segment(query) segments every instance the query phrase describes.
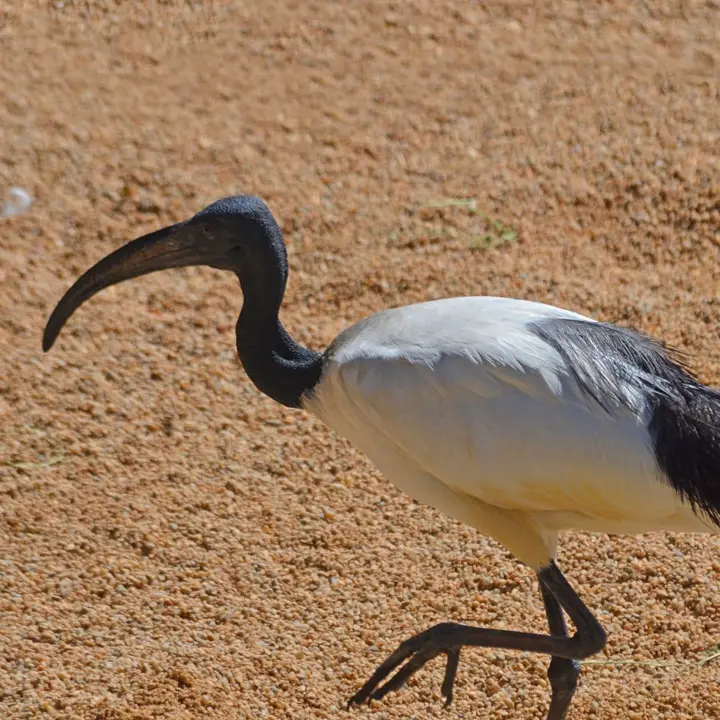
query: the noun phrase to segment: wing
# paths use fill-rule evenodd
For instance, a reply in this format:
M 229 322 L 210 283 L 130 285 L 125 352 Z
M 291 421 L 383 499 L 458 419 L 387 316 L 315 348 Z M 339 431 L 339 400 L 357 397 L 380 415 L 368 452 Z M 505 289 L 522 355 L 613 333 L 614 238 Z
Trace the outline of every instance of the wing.
M 443 343 L 432 344 L 433 337 L 416 335 L 414 344 L 386 319 L 381 333 L 376 332 L 371 340 L 365 328 L 329 360 L 319 397 L 320 413 L 328 424 L 350 440 L 394 480 L 386 469 L 389 444 L 409 462 L 458 493 L 505 510 L 532 513 L 548 527 L 633 532 L 682 526 L 690 512 L 659 470 L 648 429 L 649 412 L 647 387 L 661 386 L 650 372 L 613 377 L 601 353 L 595 369 L 584 354 L 584 366 L 564 353 L 526 320 L 464 324 L 462 335 L 453 336 L 449 315 L 441 332 Z M 392 342 L 378 343 L 379 336 L 394 338 Z

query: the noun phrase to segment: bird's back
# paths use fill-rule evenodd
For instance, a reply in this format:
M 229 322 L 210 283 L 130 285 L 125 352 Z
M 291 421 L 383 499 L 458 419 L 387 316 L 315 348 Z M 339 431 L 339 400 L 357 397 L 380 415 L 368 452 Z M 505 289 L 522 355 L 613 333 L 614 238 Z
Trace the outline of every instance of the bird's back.
M 435 301 L 382 312 L 348 329 L 327 349 L 325 374 L 306 406 L 363 451 L 401 489 L 453 516 L 445 490 L 506 512 L 524 514 L 543 531 L 551 533 L 567 528 L 632 533 L 659 529 L 692 530 L 708 529 L 708 519 L 699 520 L 659 466 L 652 426 L 659 394 L 673 394 L 685 378 L 665 371 L 678 367 L 647 339 L 558 308 L 512 299 L 481 297 Z M 715 468 L 720 479 L 720 426 L 705 439 L 718 441 L 717 456 L 707 453 L 705 472 Z M 433 477 L 443 488 L 429 487 Z M 620 333 L 626 347 L 612 333 Z

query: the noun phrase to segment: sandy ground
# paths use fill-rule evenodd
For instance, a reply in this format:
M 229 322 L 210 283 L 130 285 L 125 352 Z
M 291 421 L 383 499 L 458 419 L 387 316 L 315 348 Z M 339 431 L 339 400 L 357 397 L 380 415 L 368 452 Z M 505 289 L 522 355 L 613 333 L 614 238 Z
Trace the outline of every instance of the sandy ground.
M 720 5 L 715 1 L 609 2 L 295 2 L 14 2 L 0 4 L 0 194 L 18 184 L 35 198 L 28 213 L 0 221 L 0 412 L 2 419 L 0 541 L 0 716 L 4 718 L 366 718 L 376 720 L 440 717 L 441 663 L 435 662 L 398 695 L 347 716 L 342 704 L 399 640 L 446 618 L 521 630 L 545 627 L 532 574 L 493 542 L 407 499 L 346 444 L 305 414 L 285 411 L 254 391 L 235 358 L 233 328 L 241 297 L 234 278 L 206 269 L 173 271 L 108 290 L 79 311 L 50 355 L 40 353 L 40 332 L 53 305 L 81 270 L 133 236 L 186 217 L 221 195 L 251 192 L 265 197 L 286 232 L 292 268 L 283 319 L 299 340 L 320 349 L 349 323 L 386 306 L 458 294 L 502 294 L 547 301 L 649 331 L 687 352 L 702 379 L 720 385 Z M 720 717 L 720 658 L 708 661 L 720 644 L 720 541 L 706 537 L 659 535 L 640 538 L 570 535 L 562 543 L 559 562 L 611 634 L 605 653 L 586 665 L 571 718 L 699 720 Z M 466 651 L 450 718 L 544 718 L 549 696 L 545 658 L 501 652 Z

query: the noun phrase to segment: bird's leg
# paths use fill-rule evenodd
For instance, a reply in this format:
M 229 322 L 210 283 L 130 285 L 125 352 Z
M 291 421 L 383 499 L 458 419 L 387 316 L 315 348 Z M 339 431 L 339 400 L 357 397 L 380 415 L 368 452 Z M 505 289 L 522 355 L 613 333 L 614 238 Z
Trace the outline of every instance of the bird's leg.
M 551 702 L 547 720 L 565 720 L 568 710 L 576 689 L 580 668 L 579 661 L 557 656 L 553 656 L 548 671 L 548 676 L 552 690 Z M 561 605 L 539 577 L 539 583 L 551 635 L 563 637 L 568 637 L 567 627 Z
M 406 640 L 389 656 L 380 665 L 372 676 L 348 702 L 348 706 L 382 698 L 389 692 L 401 688 L 409 678 L 429 661 L 439 655 L 447 655 L 445 675 L 441 690 L 447 705 L 451 702 L 453 689 L 461 648 L 465 646 L 489 647 L 540 653 L 567 660 L 580 660 L 598 652 L 605 646 L 606 636 L 601 625 L 569 584 L 555 562 L 551 561 L 549 565 L 539 570 L 537 574 L 540 581 L 570 617 L 578 631 L 572 637 L 483 628 L 447 622 L 436 625 Z M 405 663 L 390 680 L 384 681 L 391 673 Z

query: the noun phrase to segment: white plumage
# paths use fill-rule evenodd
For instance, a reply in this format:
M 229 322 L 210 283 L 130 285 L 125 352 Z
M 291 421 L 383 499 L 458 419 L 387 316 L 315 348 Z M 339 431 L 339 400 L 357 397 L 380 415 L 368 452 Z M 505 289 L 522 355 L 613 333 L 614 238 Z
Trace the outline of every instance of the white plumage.
M 323 378 L 303 405 L 369 457 L 383 474 L 410 496 L 495 538 L 533 568 L 545 567 L 555 553 L 558 531 L 570 529 L 617 533 L 639 533 L 656 530 L 709 531 L 714 526 L 694 513 L 663 478 L 652 450 L 648 427 L 648 399 L 631 386 L 625 389 L 634 411 L 619 403 L 608 413 L 584 394 L 563 357 L 547 342 L 529 329 L 529 324 L 546 318 L 594 321 L 572 312 L 537 303 L 494 297 L 469 297 L 435 301 L 384 311 L 356 324 L 340 335 L 327 352 Z

